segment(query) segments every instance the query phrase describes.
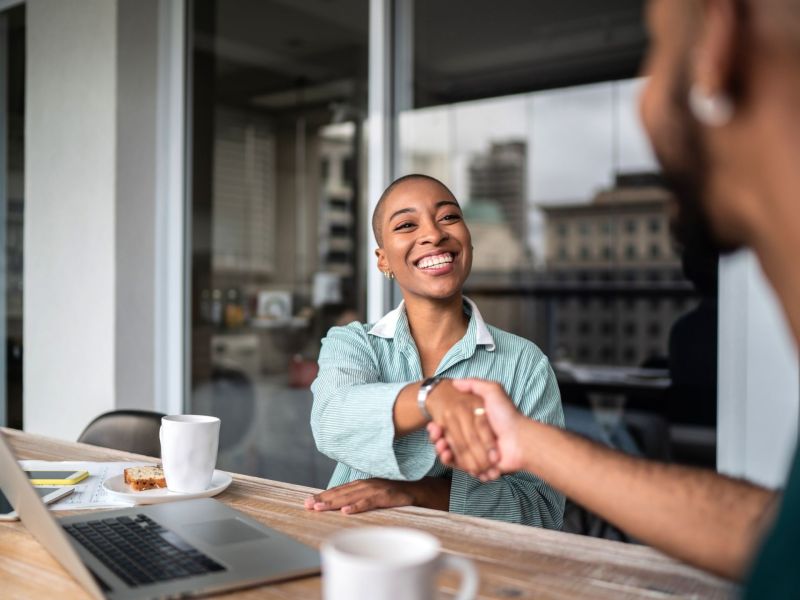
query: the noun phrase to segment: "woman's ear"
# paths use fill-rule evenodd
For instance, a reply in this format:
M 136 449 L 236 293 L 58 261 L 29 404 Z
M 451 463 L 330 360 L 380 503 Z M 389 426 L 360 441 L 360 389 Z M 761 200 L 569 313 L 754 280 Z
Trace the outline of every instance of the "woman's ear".
M 377 258 L 377 265 L 379 270 L 384 273 L 391 270 L 388 263 L 385 252 L 383 248 L 378 248 L 374 251 Z

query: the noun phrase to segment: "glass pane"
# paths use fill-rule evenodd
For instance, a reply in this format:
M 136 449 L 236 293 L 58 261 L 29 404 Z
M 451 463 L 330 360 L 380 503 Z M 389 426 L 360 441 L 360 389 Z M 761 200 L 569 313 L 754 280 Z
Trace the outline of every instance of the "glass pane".
M 0 82 L 0 90 L 6 93 L 1 105 L 3 113 L 0 117 L 0 133 L 4 138 L 0 143 L 0 158 L 0 183 L 4 187 L 0 192 L 2 233 L 5 249 L 4 263 L 5 341 L 3 362 L 5 369 L 5 395 L 5 414 L 0 416 L 0 422 L 4 422 L 10 427 L 21 429 L 22 424 L 23 259 L 24 188 L 25 72 L 25 6 L 20 6 L 0 13 L 0 61 L 4 62 L 0 74 L 4 81 Z
M 489 323 L 534 341 L 549 357 L 558 376 L 568 428 L 633 454 L 713 467 L 715 459 L 716 399 L 716 256 L 696 256 L 692 249 L 677 248 L 670 237 L 670 194 L 664 186 L 638 118 L 637 97 L 643 81 L 635 76 L 644 41 L 640 21 L 643 2 L 572 3 L 524 2 L 493 3 L 464 2 L 443 31 L 436 16 L 447 9 L 444 2 L 417 2 L 414 6 L 414 106 L 398 114 L 400 173 L 423 172 L 444 180 L 460 201 L 475 244 L 473 270 L 465 291 L 477 303 Z
M 223 2 L 192 1 L 192 132 L 191 395 L 190 410 L 222 417 L 219 463 L 222 468 L 295 483 L 325 487 L 334 464 L 316 451 L 309 425 L 311 392 L 321 338 L 330 326 L 363 317 L 364 309 L 365 155 L 363 151 L 367 61 L 367 0 L 350 0 L 336 3 L 235 0 Z

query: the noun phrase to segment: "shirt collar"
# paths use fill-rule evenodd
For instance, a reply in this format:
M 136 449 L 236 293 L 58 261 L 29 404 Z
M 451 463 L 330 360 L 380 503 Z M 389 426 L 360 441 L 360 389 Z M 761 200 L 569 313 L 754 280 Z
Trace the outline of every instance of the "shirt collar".
M 396 308 L 385 315 L 370 328 L 368 334 L 387 339 L 394 338 L 400 318 L 405 312 L 404 300 Z M 475 320 L 476 326 L 476 345 L 484 345 L 488 351 L 494 351 L 496 346 L 493 338 L 479 310 L 474 302 L 465 296 L 464 300 L 471 314 L 471 318 Z

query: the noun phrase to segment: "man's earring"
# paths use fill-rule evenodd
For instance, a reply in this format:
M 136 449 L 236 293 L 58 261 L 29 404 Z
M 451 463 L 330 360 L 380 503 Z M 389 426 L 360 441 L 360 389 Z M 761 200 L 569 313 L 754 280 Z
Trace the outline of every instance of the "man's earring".
M 694 117 L 703 124 L 710 127 L 718 127 L 726 125 L 733 118 L 734 106 L 732 101 L 728 95 L 720 92 L 714 93 L 708 93 L 702 90 L 698 84 L 693 84 L 689 93 L 689 107 Z

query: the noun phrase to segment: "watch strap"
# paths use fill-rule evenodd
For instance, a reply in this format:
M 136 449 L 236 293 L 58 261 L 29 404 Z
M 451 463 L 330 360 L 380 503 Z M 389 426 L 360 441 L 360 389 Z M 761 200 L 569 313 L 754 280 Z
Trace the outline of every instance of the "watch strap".
M 417 395 L 417 403 L 420 411 L 427 421 L 431 421 L 432 417 L 428 411 L 426 405 L 426 401 L 428 396 L 431 392 L 441 380 L 441 377 L 429 377 L 423 381 Z

